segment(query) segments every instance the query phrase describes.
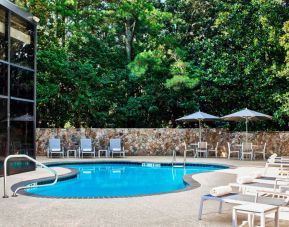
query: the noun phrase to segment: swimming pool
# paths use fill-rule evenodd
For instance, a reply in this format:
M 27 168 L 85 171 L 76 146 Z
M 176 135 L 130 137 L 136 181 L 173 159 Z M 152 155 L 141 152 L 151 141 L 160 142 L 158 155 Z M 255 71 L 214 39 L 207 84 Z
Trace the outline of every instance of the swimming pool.
M 88 163 L 82 164 L 67 164 L 57 165 L 57 166 L 77 169 L 79 172 L 75 178 L 70 179 L 58 182 L 53 186 L 42 187 L 38 188 L 26 189 L 27 193 L 39 196 L 51 197 L 68 198 L 114 197 L 121 197 L 147 195 L 166 193 L 184 189 L 189 186 L 183 179 L 184 175 L 189 174 L 212 171 L 227 168 L 227 167 L 219 165 L 188 164 L 186 167 L 173 167 L 167 164 L 145 163 Z

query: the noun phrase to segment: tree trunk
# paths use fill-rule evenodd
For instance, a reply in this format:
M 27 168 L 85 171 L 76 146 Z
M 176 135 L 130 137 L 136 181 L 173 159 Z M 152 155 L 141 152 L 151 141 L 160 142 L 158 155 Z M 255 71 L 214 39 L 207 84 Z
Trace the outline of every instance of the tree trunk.
M 126 50 L 127 58 L 128 62 L 131 62 L 133 58 L 133 40 L 135 35 L 137 22 L 137 18 L 131 19 L 133 18 L 127 17 L 125 23 L 125 40 Z

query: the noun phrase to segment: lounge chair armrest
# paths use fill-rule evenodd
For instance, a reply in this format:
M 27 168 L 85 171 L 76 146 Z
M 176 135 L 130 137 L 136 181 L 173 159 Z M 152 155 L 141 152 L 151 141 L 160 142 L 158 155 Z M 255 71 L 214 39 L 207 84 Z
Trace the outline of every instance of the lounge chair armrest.
M 285 198 L 289 197 L 289 194 L 277 192 L 262 190 L 257 190 L 257 197 L 262 194 L 270 195 L 274 196 L 283 197 L 287 197 Z
M 289 179 L 287 178 L 288 179 L 284 178 L 285 179 L 280 178 L 276 178 L 275 180 L 276 184 L 278 182 L 288 182 L 289 184 Z

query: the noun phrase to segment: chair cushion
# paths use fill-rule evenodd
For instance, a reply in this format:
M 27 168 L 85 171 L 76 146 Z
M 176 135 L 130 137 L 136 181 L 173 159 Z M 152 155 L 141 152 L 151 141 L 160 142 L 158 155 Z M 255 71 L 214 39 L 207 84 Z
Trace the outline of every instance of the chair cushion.
M 121 151 L 121 149 L 119 148 L 113 148 L 112 151 Z
M 58 148 L 55 148 L 51 149 L 51 151 L 60 151 L 62 150 Z
M 85 148 L 81 151 L 91 151 L 93 150 L 89 148 Z

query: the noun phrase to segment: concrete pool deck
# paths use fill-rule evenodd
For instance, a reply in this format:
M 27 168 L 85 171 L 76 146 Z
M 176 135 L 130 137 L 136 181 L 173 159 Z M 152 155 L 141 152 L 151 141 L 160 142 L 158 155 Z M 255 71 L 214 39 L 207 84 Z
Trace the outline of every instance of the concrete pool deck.
M 194 226 L 192 227 L 203 226 L 217 227 L 231 226 L 231 219 L 232 205 L 225 204 L 222 215 L 217 213 L 217 203 L 209 201 L 205 203 L 203 219 L 200 222 L 197 217 L 201 195 L 208 193 L 211 188 L 216 186 L 225 185 L 235 181 L 236 175 L 240 173 L 245 174 L 264 170 L 265 161 L 245 161 L 221 159 L 210 158 L 206 159 L 198 159 L 188 158 L 187 162 L 196 163 L 204 163 L 225 164 L 234 166 L 238 168 L 220 170 L 213 172 L 196 174 L 192 177 L 202 185 L 195 189 L 181 192 L 149 196 L 125 198 L 91 199 L 68 199 L 38 198 L 21 195 L 17 197 L 2 198 L 3 192 L 3 178 L 0 178 L 0 226 L 6 227 L 13 226 L 104 226 Z M 37 169 L 36 171 L 13 175 L 8 177 L 8 181 L 9 195 L 13 195 L 10 189 L 12 185 L 21 181 L 50 176 L 45 169 Z M 149 157 L 136 157 L 116 158 L 112 161 L 137 161 L 160 162 L 171 162 L 172 158 L 159 156 Z M 37 160 L 42 162 L 85 161 L 96 161 L 113 160 L 104 158 L 98 159 L 55 159 L 48 159 L 44 157 L 38 157 Z M 65 174 L 69 172 L 66 168 L 54 167 L 59 174 Z M 289 211 L 281 212 L 281 219 L 289 219 Z M 282 227 L 289 226 L 289 221 L 281 220 L 279 225 Z M 274 226 L 273 219 L 267 218 L 266 226 Z M 276 168 L 270 168 L 270 174 L 276 172 Z M 177 161 L 181 162 L 184 160 L 179 157 Z

